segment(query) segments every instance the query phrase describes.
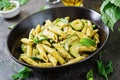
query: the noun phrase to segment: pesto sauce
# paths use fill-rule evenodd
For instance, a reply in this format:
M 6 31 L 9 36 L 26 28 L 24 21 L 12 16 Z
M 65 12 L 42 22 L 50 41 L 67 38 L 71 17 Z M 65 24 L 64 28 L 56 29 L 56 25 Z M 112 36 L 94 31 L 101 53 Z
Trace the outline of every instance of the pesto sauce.
M 11 10 L 17 6 L 13 3 L 12 3 L 8 6 L 3 8 L 1 11 L 7 11 Z

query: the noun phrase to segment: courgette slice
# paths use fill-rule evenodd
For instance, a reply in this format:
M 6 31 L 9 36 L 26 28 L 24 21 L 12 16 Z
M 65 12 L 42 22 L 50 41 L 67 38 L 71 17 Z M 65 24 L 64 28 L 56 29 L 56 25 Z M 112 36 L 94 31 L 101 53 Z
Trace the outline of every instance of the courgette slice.
M 26 44 L 22 44 L 21 47 L 22 50 L 25 54 L 27 51 L 27 45 Z
M 69 37 L 66 41 L 64 45 L 65 50 L 68 51 L 69 49 L 70 44 L 74 41 L 78 39 L 79 39 L 79 37 L 74 35 L 74 36 Z
M 75 57 L 79 57 L 80 56 L 79 51 L 80 46 L 81 48 L 81 43 L 80 45 L 79 41 L 74 41 L 71 47 L 70 48 L 70 53 Z
M 82 30 L 84 26 L 83 22 L 79 19 L 75 20 L 71 22 L 71 27 L 75 30 Z

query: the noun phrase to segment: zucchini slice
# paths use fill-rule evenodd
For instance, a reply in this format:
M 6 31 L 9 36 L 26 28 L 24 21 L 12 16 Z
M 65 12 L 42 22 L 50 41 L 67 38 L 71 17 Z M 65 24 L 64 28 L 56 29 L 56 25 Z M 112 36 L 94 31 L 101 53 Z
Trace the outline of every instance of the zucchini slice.
M 79 19 L 75 20 L 71 22 L 71 27 L 75 30 L 82 30 L 84 26 L 83 22 Z
M 80 45 L 79 41 L 74 41 L 72 46 L 70 48 L 70 53 L 75 57 L 80 57 L 79 48 L 81 47 L 81 43 Z
M 72 44 L 72 42 L 78 39 L 79 39 L 79 37 L 74 35 L 74 36 L 69 37 L 66 41 L 64 45 L 65 50 L 68 51 L 69 49 L 70 44 Z

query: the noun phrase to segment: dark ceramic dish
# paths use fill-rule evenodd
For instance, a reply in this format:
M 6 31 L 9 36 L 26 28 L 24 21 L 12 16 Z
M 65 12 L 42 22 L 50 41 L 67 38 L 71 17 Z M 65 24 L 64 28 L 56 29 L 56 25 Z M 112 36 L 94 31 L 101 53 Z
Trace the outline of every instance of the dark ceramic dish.
M 78 7 L 56 7 L 58 8 L 53 8 L 38 12 L 28 17 L 22 21 L 18 24 L 16 26 L 10 33 L 8 37 L 7 43 L 9 52 L 10 52 L 10 56 L 17 62 L 34 70 L 38 71 L 47 72 L 60 71 L 64 70 L 65 71 L 68 69 L 73 69 L 73 67 L 81 67 L 78 65 L 83 65 L 84 67 L 84 63 L 87 61 L 88 63 L 88 60 L 100 51 L 103 47 L 107 41 L 109 35 L 109 31 L 108 27 L 105 26 L 101 19 L 101 15 L 96 12 L 90 9 Z M 99 47 L 95 52 L 85 59 L 83 60 L 72 64 L 59 66 L 53 67 L 44 68 L 31 66 L 31 65 L 21 62 L 17 59 L 19 58 L 21 52 L 20 47 L 21 44 L 20 39 L 23 37 L 27 37 L 29 31 L 38 24 L 44 24 L 44 21 L 48 19 L 52 20 L 52 21 L 56 19 L 56 18 L 65 17 L 68 16 L 70 17 L 70 20 L 72 20 L 80 18 L 80 19 L 82 18 L 87 19 L 91 21 L 98 26 L 99 30 L 101 44 L 100 42 Z

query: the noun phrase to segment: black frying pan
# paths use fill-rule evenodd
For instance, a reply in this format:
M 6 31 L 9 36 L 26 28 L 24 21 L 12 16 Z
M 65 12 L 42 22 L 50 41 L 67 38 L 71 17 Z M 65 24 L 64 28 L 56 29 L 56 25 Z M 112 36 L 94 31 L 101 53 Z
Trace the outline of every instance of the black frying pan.
M 108 27 L 105 26 L 101 19 L 101 15 L 96 12 L 92 10 L 86 8 L 80 7 L 56 7 L 58 8 L 53 8 L 38 12 L 28 17 L 22 21 L 18 24 L 16 26 L 10 33 L 8 37 L 7 43 L 9 52 L 10 52 L 10 56 L 17 62 L 32 69 L 37 71 L 48 72 L 61 71 L 65 71 L 69 69 L 71 69 L 71 70 L 76 67 L 85 66 L 84 64 L 85 62 L 89 62 L 89 59 L 99 52 L 103 47 L 105 44 L 107 40 L 109 35 L 109 31 Z M 38 24 L 42 24 L 40 25 L 44 24 L 44 21 L 48 19 L 52 20 L 52 21 L 56 19 L 57 18 L 63 18 L 67 16 L 71 17 L 70 18 L 70 20 L 79 19 L 83 18 L 86 19 L 90 20 L 95 24 L 97 25 L 99 29 L 100 39 L 101 42 L 97 51 L 96 51 L 88 57 L 87 58 L 83 60 L 72 64 L 59 66 L 55 67 L 42 68 L 40 67 L 35 67 L 19 61 L 18 59 L 20 55 L 21 52 L 20 47 L 21 44 L 20 39 L 23 37 L 27 37 L 28 33 L 29 32 L 31 28 L 35 27 Z

